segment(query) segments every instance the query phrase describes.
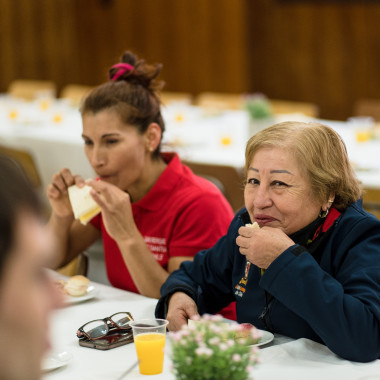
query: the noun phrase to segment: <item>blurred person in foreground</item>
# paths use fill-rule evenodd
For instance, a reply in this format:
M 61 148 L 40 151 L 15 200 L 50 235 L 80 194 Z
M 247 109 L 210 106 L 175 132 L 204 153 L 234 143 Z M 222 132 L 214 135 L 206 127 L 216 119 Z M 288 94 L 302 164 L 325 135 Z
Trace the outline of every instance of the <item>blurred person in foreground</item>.
M 74 218 L 67 192 L 68 187 L 74 184 L 82 186 L 85 180 L 68 169 L 63 169 L 55 175 L 47 193 L 52 209 L 49 225 L 56 238 L 57 255 L 53 266 L 57 267 L 69 261 L 102 236 L 106 267 L 109 280 L 113 286 L 154 298 L 159 298 L 159 289 L 171 272 L 177 269 L 184 260 L 191 260 L 198 251 L 211 247 L 226 232 L 233 217 L 233 211 L 221 192 L 210 182 L 196 175 L 186 166 L 182 164 L 177 154 L 160 152 L 160 148 L 165 127 L 160 108 L 159 91 L 163 84 L 156 80 L 162 65 L 149 65 L 129 52 L 125 52 L 121 62 L 112 66 L 109 73 L 110 81 L 93 90 L 86 98 L 81 108 L 85 153 L 98 178 L 88 183 L 93 189 L 91 195 L 101 208 L 101 214 L 96 216 L 85 226 Z M 234 309 L 224 315 L 234 318 Z
M 0 155 L 0 177 L 2 181 L 0 188 L 0 342 L 0 380 L 34 380 L 40 378 L 42 357 L 49 346 L 49 318 L 52 310 L 60 306 L 62 299 L 43 267 L 48 263 L 51 252 L 51 248 L 46 229 L 43 225 L 39 200 L 19 167 L 13 161 Z
M 349 162 L 345 146 L 340 136 L 329 127 L 316 123 L 284 122 L 270 127 L 251 137 L 247 144 L 245 169 L 246 181 L 244 193 L 245 208 L 238 213 L 232 222 L 228 232 L 215 246 L 196 255 L 193 262 L 183 263 L 179 269 L 170 276 L 161 289 L 162 297 L 157 305 L 156 314 L 169 320 L 169 329 L 176 330 L 189 319 L 197 318 L 199 313 L 212 312 L 235 300 L 238 323 L 252 323 L 258 328 L 295 338 L 307 338 L 324 344 L 342 358 L 362 362 L 372 361 L 380 357 L 380 221 L 362 208 L 361 189 Z M 253 228 L 245 224 L 258 223 L 261 228 Z

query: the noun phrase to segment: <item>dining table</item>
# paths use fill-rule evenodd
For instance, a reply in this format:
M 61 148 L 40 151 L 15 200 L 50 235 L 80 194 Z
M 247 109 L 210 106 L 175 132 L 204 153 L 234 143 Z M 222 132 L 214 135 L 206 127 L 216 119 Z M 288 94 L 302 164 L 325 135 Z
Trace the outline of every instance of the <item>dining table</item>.
M 176 379 L 172 371 L 171 354 L 171 340 L 170 335 L 166 340 L 163 373 L 156 375 L 141 375 L 136 364 L 137 360 L 134 342 L 108 350 L 100 350 L 80 346 L 76 334 L 77 329 L 88 321 L 104 318 L 118 312 L 130 312 L 135 320 L 154 317 L 154 312 L 157 300 L 92 281 L 89 288 L 89 295 L 66 300 L 66 306 L 54 312 L 51 322 L 50 334 L 52 345 L 43 362 L 43 380 L 97 380 L 138 379 Z M 273 339 L 266 344 L 259 347 L 259 363 L 251 369 L 249 380 L 331 380 L 371 380 L 380 379 L 380 359 L 367 363 L 358 363 L 342 359 L 333 353 L 324 345 L 304 338 L 295 340 L 275 333 Z M 132 366 L 131 370 L 125 377 L 121 376 Z M 57 278 L 63 277 L 57 274 Z
M 64 168 L 68 168 L 74 173 L 86 178 L 93 178 L 95 174 L 85 155 L 82 134 L 82 123 L 79 109 L 63 99 L 37 99 L 28 102 L 0 94 L 0 145 L 27 150 L 34 158 L 42 183 L 42 194 L 51 181 L 53 174 Z M 215 112 L 196 106 L 178 102 L 162 107 L 162 113 L 166 128 L 162 142 L 162 150 L 177 152 L 182 160 L 196 163 L 218 165 L 227 165 L 240 169 L 244 166 L 246 142 L 252 133 L 250 118 L 246 110 L 227 110 Z M 299 113 L 277 114 L 267 122 L 271 124 L 288 120 L 299 121 L 317 121 L 330 126 L 340 134 L 347 147 L 348 154 L 358 177 L 366 188 L 380 188 L 380 162 L 377 158 L 380 150 L 380 138 L 357 139 L 358 131 L 363 128 L 358 118 L 346 121 L 313 119 Z

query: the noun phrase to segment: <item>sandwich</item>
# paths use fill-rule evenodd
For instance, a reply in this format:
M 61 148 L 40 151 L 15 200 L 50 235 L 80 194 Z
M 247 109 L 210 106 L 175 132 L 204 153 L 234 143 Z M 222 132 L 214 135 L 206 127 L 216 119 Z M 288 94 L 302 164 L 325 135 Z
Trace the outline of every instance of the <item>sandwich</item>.
M 95 216 L 101 211 L 100 207 L 93 199 L 90 194 L 91 188 L 90 186 L 86 185 L 80 188 L 75 185 L 68 187 L 68 193 L 70 201 L 73 211 L 75 219 L 79 219 L 82 224 L 85 225 Z
M 245 224 L 245 227 L 258 228 L 260 229 L 260 227 L 258 223 L 256 222 L 252 223 L 254 224 L 247 223 L 249 224 Z
M 65 292 L 70 295 L 76 297 L 82 296 L 86 294 L 90 283 L 90 280 L 84 276 L 80 275 L 75 275 L 70 278 L 67 282 L 65 286 Z

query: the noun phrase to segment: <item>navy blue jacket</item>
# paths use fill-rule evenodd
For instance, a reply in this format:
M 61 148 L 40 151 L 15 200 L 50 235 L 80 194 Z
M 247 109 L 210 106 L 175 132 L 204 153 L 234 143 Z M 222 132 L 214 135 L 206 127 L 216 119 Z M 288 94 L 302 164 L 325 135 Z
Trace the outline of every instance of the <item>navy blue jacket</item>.
M 165 317 L 167 297 L 177 291 L 184 291 L 196 301 L 200 313 L 213 313 L 235 300 L 238 323 L 250 322 L 260 329 L 264 329 L 297 339 L 303 337 L 323 343 L 335 353 L 345 359 L 361 362 L 367 362 L 380 358 L 380 221 L 362 209 L 360 201 L 347 208 L 334 223 L 332 232 L 324 245 L 320 247 L 320 263 L 304 248 L 296 244 L 286 250 L 272 263 L 262 276 L 258 267 L 251 265 L 244 295 L 240 297 L 235 294 L 235 287 L 243 276 L 246 263 L 245 256 L 240 254 L 236 241 L 239 228 L 245 224 L 242 217 L 246 210 L 240 211 L 233 220 L 226 235 L 219 240 L 213 248 L 199 252 L 192 261 L 183 262 L 180 269 L 172 273 L 161 288 L 161 298 L 157 304 L 156 316 Z M 274 297 L 267 311 L 268 293 Z

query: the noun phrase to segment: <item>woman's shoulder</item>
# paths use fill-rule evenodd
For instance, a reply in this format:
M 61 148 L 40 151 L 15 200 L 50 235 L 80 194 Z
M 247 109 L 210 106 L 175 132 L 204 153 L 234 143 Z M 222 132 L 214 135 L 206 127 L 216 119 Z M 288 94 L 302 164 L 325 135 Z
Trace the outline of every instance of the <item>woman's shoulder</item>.
M 346 231 L 352 230 L 359 227 L 362 232 L 374 229 L 378 230 L 380 234 L 380 221 L 377 217 L 370 213 L 364 210 L 362 204 L 362 200 L 358 200 L 358 201 L 351 204 L 342 214 L 338 221 L 338 225 L 340 226 L 340 229 L 344 229 Z

